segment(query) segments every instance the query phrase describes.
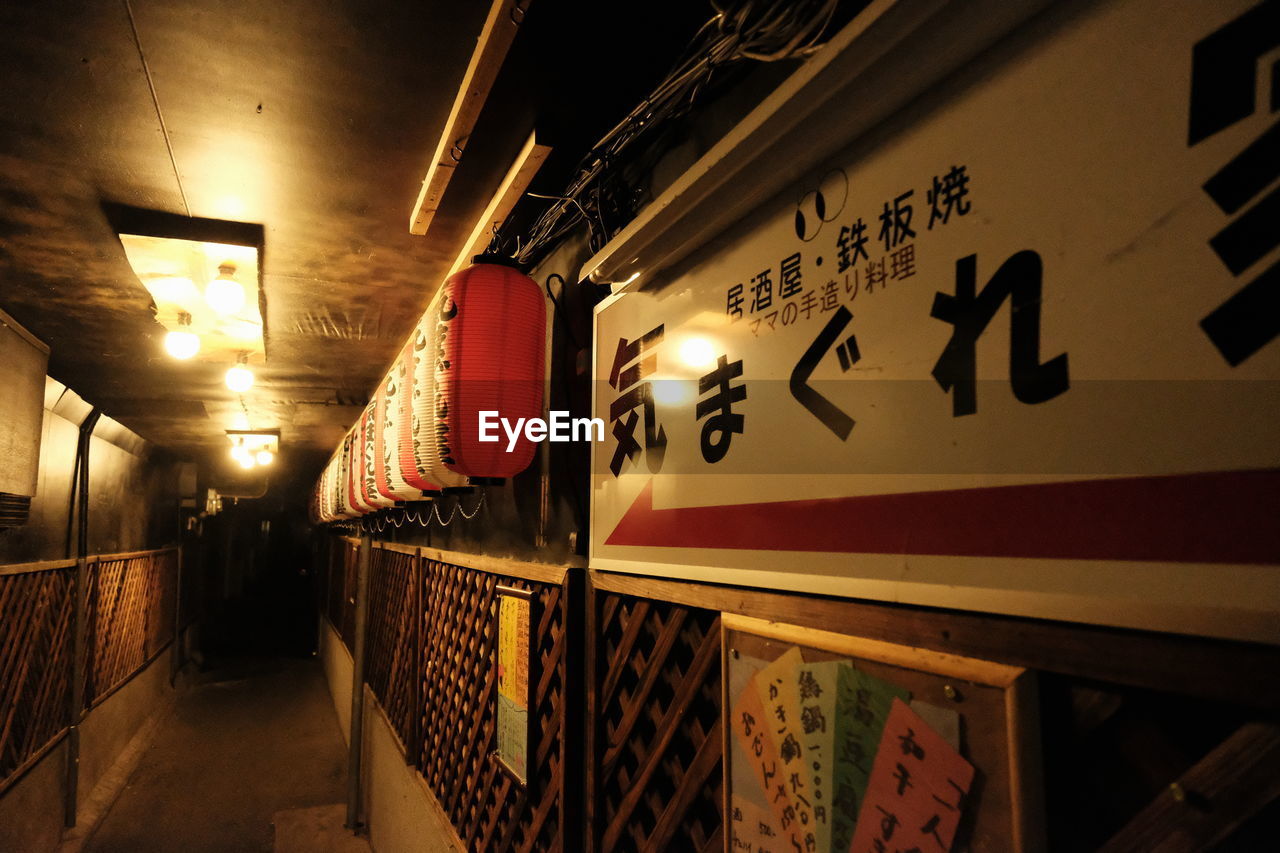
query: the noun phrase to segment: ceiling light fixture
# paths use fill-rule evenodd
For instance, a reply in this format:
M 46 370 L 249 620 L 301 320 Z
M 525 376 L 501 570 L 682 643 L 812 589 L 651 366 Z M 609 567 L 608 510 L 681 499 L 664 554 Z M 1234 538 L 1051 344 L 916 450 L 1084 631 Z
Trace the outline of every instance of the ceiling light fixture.
M 191 314 L 184 312 L 179 312 L 178 319 L 179 329 L 168 332 L 165 338 L 165 347 L 170 356 L 179 360 L 186 360 L 192 358 L 200 349 L 200 338 L 189 330 L 191 323 Z
M 225 432 L 231 444 L 230 456 L 244 469 L 250 469 L 272 465 L 279 452 L 279 430 L 253 431 L 229 430 Z
M 240 353 L 237 364 L 228 370 L 225 375 L 225 382 L 228 388 L 234 392 L 239 393 L 247 392 L 253 385 L 255 379 L 254 374 L 247 366 L 247 353 Z
M 218 268 L 220 273 L 206 287 L 204 292 L 205 300 L 212 309 L 220 315 L 227 316 L 239 312 L 245 304 L 245 292 L 243 286 L 235 279 L 236 265 L 224 261 Z

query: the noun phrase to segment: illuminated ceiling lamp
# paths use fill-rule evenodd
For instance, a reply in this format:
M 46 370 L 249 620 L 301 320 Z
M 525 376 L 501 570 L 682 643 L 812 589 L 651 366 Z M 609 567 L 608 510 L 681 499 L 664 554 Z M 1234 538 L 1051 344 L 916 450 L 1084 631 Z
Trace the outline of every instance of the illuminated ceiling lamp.
M 219 274 L 206 287 L 204 292 L 205 302 L 218 314 L 224 316 L 235 314 L 243 308 L 246 300 L 244 287 L 235 279 L 236 269 L 235 263 L 223 262 L 218 266 Z
M 241 467 L 248 469 L 273 464 L 279 449 L 279 431 L 226 430 L 226 434 L 232 445 L 230 455 Z
M 179 329 L 167 333 L 164 342 L 165 348 L 171 357 L 180 360 L 187 360 L 193 357 L 200 349 L 200 338 L 190 330 L 192 316 L 186 312 L 179 312 L 178 317 Z
M 250 450 L 244 438 L 240 437 L 236 439 L 230 452 L 231 457 L 244 469 L 252 469 L 256 464 L 255 454 Z
M 237 393 L 245 393 L 253 386 L 255 378 L 254 374 L 247 366 L 247 353 L 242 352 L 238 357 L 236 365 L 226 371 L 225 378 L 225 383 L 230 390 Z
M 443 465 L 453 472 L 471 477 L 506 478 L 522 472 L 533 459 L 537 444 L 522 434 L 508 453 L 507 442 L 479 442 L 479 412 L 493 411 L 513 423 L 542 416 L 545 376 L 545 298 L 541 287 L 504 258 L 481 254 L 472 265 L 449 277 L 441 289 L 433 347 L 435 408 L 438 416 L 436 451 Z

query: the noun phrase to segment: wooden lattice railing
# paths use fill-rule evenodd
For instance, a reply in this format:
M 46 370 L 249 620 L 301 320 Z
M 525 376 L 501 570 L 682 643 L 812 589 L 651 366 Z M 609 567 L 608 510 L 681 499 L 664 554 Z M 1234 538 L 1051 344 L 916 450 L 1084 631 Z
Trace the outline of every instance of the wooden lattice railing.
M 567 578 L 559 583 L 426 559 L 412 549 L 376 547 L 371 553 L 366 680 L 407 751 L 406 760 L 416 766 L 460 836 L 472 850 L 526 853 L 567 849 L 562 832 L 565 749 Z M 500 585 L 532 591 L 539 620 L 532 630 L 531 645 L 535 650 L 533 724 L 528 786 L 518 786 L 492 756 L 496 747 L 495 589 Z M 344 588 L 353 584 L 356 549 L 350 540 L 337 540 L 330 566 L 330 590 L 338 586 L 337 574 L 342 574 Z M 331 594 L 327 612 L 332 624 L 337 611 Z
M 721 693 L 721 644 L 718 612 L 611 593 L 595 595 L 595 634 L 589 641 L 596 652 L 589 676 L 589 718 L 593 727 L 588 772 L 593 849 L 604 851 L 656 851 L 675 850 L 714 853 L 723 847 Z
M 68 725 L 71 676 L 71 634 L 75 567 L 0 576 L 0 783 L 14 776 L 53 743 Z
M 367 681 L 391 722 L 402 745 L 416 743 L 421 724 L 420 713 L 421 620 L 415 619 L 413 614 L 420 612 L 422 587 L 419 561 L 415 555 L 379 549 L 371 554 L 369 592 L 370 596 L 366 674 Z
M 177 592 L 177 550 L 166 550 L 102 558 L 90 564 L 87 633 L 86 700 L 91 706 L 101 701 L 154 658 L 173 637 Z
M 70 687 L 73 679 L 75 560 L 0 567 L 0 792 L 17 779 L 59 740 L 70 724 Z M 175 549 L 90 557 L 86 567 L 86 649 L 84 675 L 86 708 L 102 701 L 155 658 L 173 638 L 176 617 L 179 551 Z

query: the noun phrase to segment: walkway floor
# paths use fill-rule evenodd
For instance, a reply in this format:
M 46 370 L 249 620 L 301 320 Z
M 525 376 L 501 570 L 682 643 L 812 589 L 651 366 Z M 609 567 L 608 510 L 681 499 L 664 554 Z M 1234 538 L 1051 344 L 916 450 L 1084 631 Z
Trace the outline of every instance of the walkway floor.
M 280 849 L 344 850 L 369 848 L 340 830 L 345 790 L 345 746 L 317 658 L 237 662 L 201 676 L 177 701 L 174 711 L 161 725 L 128 784 L 84 849 L 93 853 L 225 853 L 229 851 L 271 851 L 277 848 L 276 820 L 284 834 L 313 833 L 309 841 L 286 837 L 279 844 Z

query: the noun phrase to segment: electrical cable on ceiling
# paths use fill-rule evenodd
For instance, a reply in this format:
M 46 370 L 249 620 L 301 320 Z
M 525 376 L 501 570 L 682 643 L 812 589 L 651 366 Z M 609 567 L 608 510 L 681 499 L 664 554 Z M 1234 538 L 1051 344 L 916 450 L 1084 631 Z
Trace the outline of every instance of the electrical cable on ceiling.
M 532 225 L 523 239 L 500 240 L 496 233 L 494 244 L 516 243 L 512 256 L 522 264 L 530 265 L 581 223 L 586 223 L 591 251 L 598 251 L 613 235 L 605 220 L 606 212 L 620 220 L 635 216 L 636 194 L 622 177 L 626 153 L 640 140 L 689 112 L 703 94 L 717 71 L 746 61 L 771 62 L 808 56 L 822 47 L 822 38 L 836 13 L 840 0 L 711 0 L 716 14 L 699 29 L 685 54 L 652 93 L 593 147 L 578 165 L 574 178 L 561 196 L 525 194 L 554 201 Z

